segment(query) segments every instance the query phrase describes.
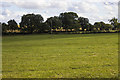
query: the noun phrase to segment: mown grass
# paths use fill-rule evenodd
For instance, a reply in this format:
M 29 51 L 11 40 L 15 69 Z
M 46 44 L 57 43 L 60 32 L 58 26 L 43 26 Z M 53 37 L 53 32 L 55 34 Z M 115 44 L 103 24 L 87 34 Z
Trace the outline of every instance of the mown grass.
M 56 34 L 58 35 L 52 34 L 53 35 L 47 34 L 39 35 L 11 36 L 7 36 L 3 37 L 2 55 L 3 63 L 2 62 L 3 68 L 3 78 L 79 78 L 83 77 L 88 78 L 113 78 L 118 76 L 118 34 L 116 33 L 107 33 L 103 34 Z

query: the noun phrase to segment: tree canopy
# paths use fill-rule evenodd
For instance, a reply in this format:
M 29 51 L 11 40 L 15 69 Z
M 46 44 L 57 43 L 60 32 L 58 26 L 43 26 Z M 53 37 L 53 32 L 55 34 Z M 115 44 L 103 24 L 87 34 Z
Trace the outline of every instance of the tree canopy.
M 38 27 L 42 24 L 40 23 L 43 23 L 44 20 L 42 16 L 38 14 L 34 15 L 36 14 L 26 14 L 28 15 L 23 15 L 20 23 L 20 27 L 23 32 L 27 32 L 32 33 L 38 31 L 38 30 L 35 29 L 41 29 Z
M 114 17 L 115 18 L 109 19 L 110 24 L 106 23 L 102 21 L 98 22 L 96 22 L 92 25 L 89 21 L 89 19 L 81 16 L 80 17 L 76 14 L 78 13 L 72 12 L 63 12 L 65 13 L 60 13 L 60 15 L 59 16 L 55 16 L 47 18 L 47 19 L 45 22 L 44 19 L 40 14 L 27 14 L 22 16 L 21 19 L 21 21 L 18 26 L 17 22 L 13 19 L 14 20 L 10 20 L 6 23 L 0 23 L 2 26 L 2 32 L 5 33 L 13 33 L 17 31 L 17 32 L 22 33 L 43 33 L 47 32 L 47 33 L 51 32 L 51 34 L 53 30 L 56 31 L 56 32 L 61 30 L 67 32 L 74 32 L 78 33 L 83 32 L 110 32 L 110 30 L 113 30 L 120 31 L 120 23 L 118 23 L 118 19 Z
M 60 15 L 59 16 L 62 21 L 62 24 L 63 28 L 67 30 L 67 29 L 72 27 L 72 26 L 75 22 L 78 17 L 77 13 L 71 12 L 66 12 L 64 13 L 60 13 Z

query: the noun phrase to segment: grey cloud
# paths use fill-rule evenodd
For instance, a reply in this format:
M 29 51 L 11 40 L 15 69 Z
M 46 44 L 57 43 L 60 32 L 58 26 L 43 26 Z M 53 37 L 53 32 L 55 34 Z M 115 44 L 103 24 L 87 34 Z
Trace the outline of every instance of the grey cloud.
M 39 5 L 37 3 L 33 2 L 21 2 L 19 3 L 14 3 L 16 6 L 27 9 L 38 9 L 39 7 Z
M 97 5 L 93 4 L 95 3 L 89 2 L 78 2 L 76 3 L 72 3 L 70 7 L 69 6 L 68 10 L 78 11 L 77 12 L 85 13 L 98 12 Z
M 96 7 L 98 7 L 93 4 L 86 2 L 82 1 L 84 2 L 69 1 L 52 1 L 44 2 L 46 1 L 42 2 L 35 2 L 31 1 L 33 2 L 23 1 L 25 2 L 21 1 L 23 2 L 14 2 L 12 3 L 18 7 L 25 9 L 47 9 L 45 10 L 52 9 L 66 10 L 65 11 L 67 10 L 70 11 L 75 11 L 83 13 L 89 12 L 93 11 L 91 12 L 96 11 L 97 11 Z
M 2 15 L 6 15 L 8 14 L 4 11 L 3 10 Z
M 2 13 L 2 15 L 7 16 L 9 16 L 10 12 L 10 11 L 6 9 L 7 10 L 3 10 Z
M 28 1 L 27 1 L 23 0 L 25 1 L 13 2 L 9 3 L 11 5 L 5 4 L 2 6 L 6 7 L 8 6 L 9 7 L 12 5 L 11 4 L 16 7 L 18 8 L 22 8 L 22 10 L 26 9 L 30 9 L 32 10 L 27 10 L 28 12 L 32 12 L 31 11 L 35 13 L 34 10 L 37 9 L 39 14 L 43 15 L 43 17 L 47 18 L 51 16 L 59 15 L 59 13 L 66 11 L 71 11 L 75 12 L 79 15 L 84 17 L 84 16 L 89 18 L 92 23 L 95 21 L 98 21 L 102 19 L 107 19 L 109 18 L 104 16 L 100 17 L 102 13 L 103 14 L 106 14 L 104 13 L 103 13 L 98 8 L 101 7 L 103 8 L 103 6 L 98 6 L 97 7 L 96 2 L 90 2 L 80 1 L 82 2 L 78 1 L 71 1 L 61 0 L 63 1 L 59 0 L 60 1 L 56 0 L 57 1 L 50 0 L 46 2 L 45 1 L 45 0 L 42 2 L 38 1 L 40 0 L 36 1 L 33 0 L 32 2 Z M 19 20 L 20 18 L 21 15 L 22 17 L 22 13 L 18 12 L 20 13 L 17 13 L 13 11 L 16 14 L 12 14 L 12 11 L 11 13 L 8 11 L 3 11 L 2 14 L 3 15 L 5 16 L 10 15 L 9 17 L 11 18 L 11 16 L 14 18 Z M 100 4 L 107 6 L 114 5 L 111 3 L 106 3 L 100 2 Z M 109 13 L 109 9 L 108 11 L 105 7 L 104 9 L 106 13 L 107 10 Z M 114 16 L 116 14 L 111 14 L 113 13 L 109 14 Z M 90 16 L 93 15 L 95 16 Z M 114 4 L 116 4 L 115 2 Z M 24 10 L 23 12 L 25 12 Z M 108 16 L 107 14 L 106 16 Z M 8 20 L 8 17 L 7 18 Z
M 9 2 L 0 2 L 0 6 L 3 7 L 9 7 L 13 5 Z
M 119 3 L 117 2 L 103 2 L 104 5 L 117 5 Z

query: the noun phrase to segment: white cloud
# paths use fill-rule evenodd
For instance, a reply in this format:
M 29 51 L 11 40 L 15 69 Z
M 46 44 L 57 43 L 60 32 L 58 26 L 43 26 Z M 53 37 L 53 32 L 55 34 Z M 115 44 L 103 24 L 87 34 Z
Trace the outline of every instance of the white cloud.
M 105 5 L 104 7 L 109 10 L 113 10 L 113 7 L 111 6 Z
M 49 2 L 50 6 L 49 4 L 48 8 L 54 8 L 52 9 L 56 8 L 62 10 L 67 10 L 67 9 L 69 6 L 69 2 L 65 1 L 51 1 Z
M 23 12 L 19 11 L 14 12 L 7 9 L 5 9 L 2 13 L 1 15 L 0 13 L 0 19 L 1 17 L 0 21 L 2 22 L 6 22 L 11 19 L 14 19 L 19 23 L 21 19 L 21 17 L 23 14 L 27 14 L 27 12 Z
M 79 8 L 76 9 L 80 12 L 87 13 L 95 12 L 95 13 L 99 11 L 97 7 L 98 6 L 90 2 L 78 2 L 80 3 L 75 4 L 77 3 L 74 4 Z M 73 5 L 73 7 L 74 7 L 74 6 Z
M 34 1 L 35 2 L 31 1 L 18 1 L 12 2 L 13 4 L 21 8 L 30 9 L 37 9 L 44 8 L 50 5 L 45 2 L 47 1 L 41 0 L 36 2 Z
M 9 17 L 11 13 L 11 11 L 7 9 L 2 11 L 2 15 L 7 16 L 5 17 Z
M 119 0 L 83 0 L 85 1 L 81 0 L 76 0 L 78 1 L 72 0 L 5 0 L 2 2 L 6 2 L 9 4 L 3 4 L 2 8 L 3 7 L 7 7 L 7 9 L 3 10 L 1 15 L 0 16 L 1 17 L 2 17 L 3 22 L 4 21 L 8 21 L 10 19 L 14 19 L 18 21 L 19 23 L 20 21 L 20 17 L 24 14 L 31 13 L 31 12 L 40 14 L 44 17 L 45 21 L 48 17 L 54 16 L 58 16 L 60 13 L 68 11 L 72 11 L 75 12 L 80 16 L 86 17 L 90 19 L 90 22 L 94 23 L 95 21 L 99 21 L 103 20 L 107 22 L 108 19 L 113 17 L 114 15 L 116 18 L 117 14 L 117 1 Z M 15 8 L 19 10 L 14 10 Z M 12 7 L 9 6 L 14 6 L 14 8 Z M 97 3 L 100 5 L 98 5 L 95 3 Z M 101 5 L 99 4 L 103 4 L 104 5 Z
M 94 2 L 118 2 L 120 0 L 85 0 L 83 1 Z
M 23 1 L 27 1 L 28 3 L 28 1 L 32 2 L 45 1 L 52 1 L 50 0 L 33 0 L 35 1 L 31 0 L 4 0 L 6 1 L 3 0 L 1 1 L 8 2 L 21 1 L 22 2 Z M 84 1 L 91 2 L 118 2 L 120 0 L 85 0 Z M 73 0 L 60 0 L 61 1 L 75 1 Z M 84 0 L 77 0 L 78 1 L 82 1 Z M 54 0 L 54 1 L 58 1 L 58 0 Z
M 10 7 L 12 5 L 8 2 L 0 2 L 0 6 L 3 7 Z

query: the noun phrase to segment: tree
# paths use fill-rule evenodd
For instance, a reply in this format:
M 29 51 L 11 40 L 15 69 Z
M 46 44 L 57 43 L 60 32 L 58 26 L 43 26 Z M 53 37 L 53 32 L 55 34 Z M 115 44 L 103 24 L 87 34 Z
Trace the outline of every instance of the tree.
M 88 31 L 89 23 L 89 19 L 88 18 L 80 17 L 78 19 L 79 22 L 82 27 L 82 30 L 83 32 L 86 28 Z
M 53 17 L 51 17 L 46 20 L 46 22 L 49 26 L 51 28 L 51 32 L 52 34 L 52 29 L 57 29 L 62 26 L 62 21 L 58 18 L 60 17 L 55 16 Z
M 0 34 L 2 31 L 2 23 L 0 21 Z M 1 37 L 1 33 L 0 35 Z
M 111 24 L 112 26 L 113 24 L 113 29 L 116 30 L 118 29 L 118 19 L 114 17 L 115 18 L 113 18 L 109 20 L 108 20 Z
M 45 22 L 46 23 L 41 23 L 41 24 L 37 30 L 39 30 L 36 32 L 41 33 L 48 32 L 50 29 L 49 25 Z
M 78 23 L 76 23 L 72 25 L 71 29 L 73 29 L 77 32 L 80 31 L 81 25 Z
M 2 30 L 2 23 L 0 21 L 0 30 Z
M 12 33 L 13 31 L 18 29 L 18 26 L 15 20 L 13 19 L 14 20 L 10 20 L 7 22 L 8 24 L 9 29 Z
M 90 27 L 88 27 L 88 31 L 94 31 L 94 24 L 93 26 L 90 22 L 88 26 Z
M 10 29 L 9 28 L 7 24 L 6 23 L 2 23 L 2 32 L 3 34 L 8 32 L 6 31 Z
M 52 29 L 56 29 L 57 27 L 57 29 L 62 26 L 62 21 L 58 18 L 60 17 L 55 16 L 53 17 L 48 18 L 46 22 L 48 25 L 52 27 Z
M 105 24 L 105 30 L 107 31 L 112 30 L 113 26 L 110 24 Z
M 118 23 L 117 26 L 119 33 L 120 31 L 120 23 Z
M 100 24 L 99 29 L 101 30 L 105 30 L 106 27 L 104 22 L 101 21 Z
M 61 13 L 59 16 L 59 17 L 62 21 L 62 24 L 64 25 L 62 25 L 65 30 L 66 28 L 66 32 L 68 29 L 72 29 L 73 28 L 72 25 L 75 24 L 76 19 L 78 19 L 78 17 L 77 13 L 71 12 L 64 12 L 66 13 Z
M 21 20 L 20 25 L 21 30 L 25 33 L 25 32 L 30 33 L 36 32 L 40 30 L 38 30 L 41 26 L 40 27 L 41 23 L 43 23 L 43 21 L 44 21 L 42 16 L 38 14 L 37 15 L 33 14 L 25 14 L 27 15 L 23 15 Z
M 104 27 L 103 28 L 104 24 L 103 22 L 95 22 L 94 25 L 97 31 L 99 31 L 103 29 Z
M 95 22 L 94 25 L 97 31 L 103 31 L 101 30 L 105 31 L 106 29 L 106 24 L 105 23 L 101 21 L 102 22 Z

